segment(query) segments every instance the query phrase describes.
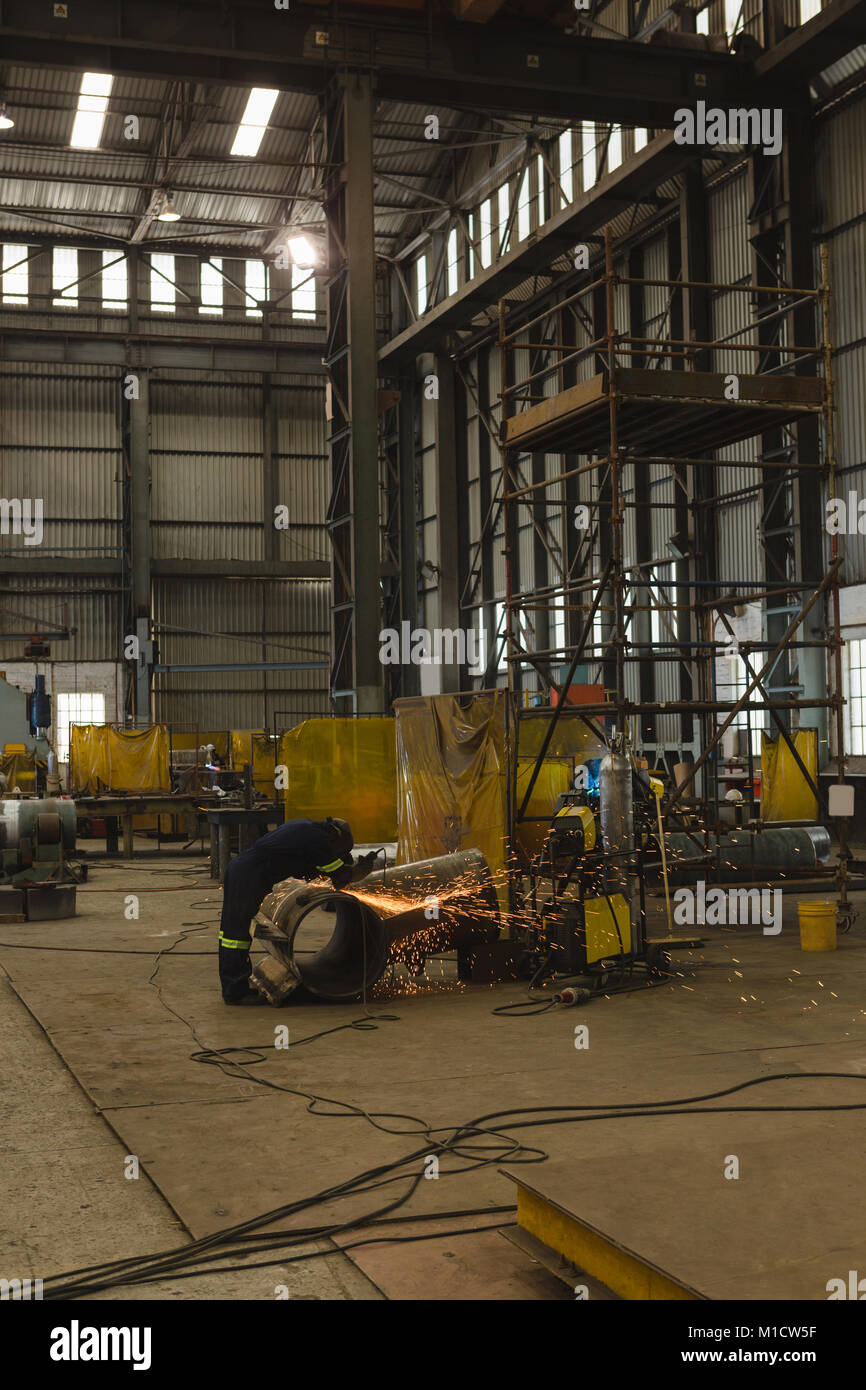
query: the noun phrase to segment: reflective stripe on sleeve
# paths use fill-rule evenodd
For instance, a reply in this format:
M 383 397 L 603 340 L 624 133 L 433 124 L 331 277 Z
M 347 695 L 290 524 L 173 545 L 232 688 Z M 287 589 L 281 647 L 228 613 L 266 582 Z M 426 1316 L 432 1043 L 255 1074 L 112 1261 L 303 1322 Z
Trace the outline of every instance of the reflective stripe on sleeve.
M 327 873 L 332 873 L 343 865 L 342 859 L 337 859 L 329 863 L 317 866 L 316 866 L 319 871 Z

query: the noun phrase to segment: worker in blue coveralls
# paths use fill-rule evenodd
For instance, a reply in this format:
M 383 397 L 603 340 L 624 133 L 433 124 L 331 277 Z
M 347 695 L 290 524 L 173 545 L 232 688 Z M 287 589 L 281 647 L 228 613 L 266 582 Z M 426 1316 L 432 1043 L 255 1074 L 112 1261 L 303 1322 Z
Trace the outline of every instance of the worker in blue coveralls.
M 257 840 L 251 847 L 230 861 L 225 876 L 219 938 L 219 973 L 224 1003 L 235 1005 L 266 1002 L 249 984 L 250 973 L 251 923 L 263 900 L 277 883 L 290 878 L 309 880 L 326 876 L 337 889 L 369 873 L 376 856 L 375 850 L 355 862 L 352 857 L 354 842 L 350 826 L 346 821 L 329 817 L 325 822 L 294 818 Z

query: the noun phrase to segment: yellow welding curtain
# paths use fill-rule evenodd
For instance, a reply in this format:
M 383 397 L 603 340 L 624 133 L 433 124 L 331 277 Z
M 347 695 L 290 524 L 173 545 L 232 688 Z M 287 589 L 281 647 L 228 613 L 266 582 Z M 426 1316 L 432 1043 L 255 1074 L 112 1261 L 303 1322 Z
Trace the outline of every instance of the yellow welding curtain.
M 762 734 L 761 753 L 761 821 L 818 820 L 818 803 L 784 739 L 780 736 L 774 742 Z M 818 745 L 818 733 L 816 729 L 800 728 L 793 737 L 794 746 L 802 762 L 817 783 Z
M 95 793 L 98 789 L 98 773 L 101 742 L 100 738 L 101 727 L 89 725 L 73 725 L 70 730 L 70 742 L 69 765 L 71 786 L 73 791 Z
M 11 792 L 17 789 L 26 794 L 35 794 L 36 788 L 36 757 L 34 752 L 26 752 L 0 753 L 0 770 L 7 778 L 7 791 Z
M 466 698 L 451 695 L 411 698 L 395 702 L 399 822 L 397 863 L 404 863 L 472 848 L 482 851 L 499 889 L 504 884 L 505 857 L 506 765 L 504 725 L 504 691 L 489 691 Z
M 73 790 L 93 792 L 102 789 L 145 793 L 170 791 L 168 730 L 163 725 L 154 725 L 143 729 L 119 730 L 104 726 L 72 726 L 70 747 L 70 768 Z
M 230 734 L 232 768 L 238 773 L 247 762 L 251 765 L 254 784 L 257 790 L 272 800 L 275 794 L 273 745 L 267 733 L 263 730 L 232 730 Z
M 395 721 L 390 718 L 359 717 L 309 719 L 281 736 L 278 761 L 288 769 L 288 784 L 285 794 L 287 819 L 305 817 L 318 820 L 333 815 L 349 821 L 356 844 L 394 841 L 397 834 L 395 747 Z

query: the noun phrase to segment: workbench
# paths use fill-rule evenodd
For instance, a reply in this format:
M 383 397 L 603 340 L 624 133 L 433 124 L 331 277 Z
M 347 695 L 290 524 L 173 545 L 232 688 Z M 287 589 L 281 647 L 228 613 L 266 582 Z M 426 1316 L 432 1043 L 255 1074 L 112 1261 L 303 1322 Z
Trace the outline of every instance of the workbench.
M 196 837 L 197 813 L 220 801 L 215 793 L 199 792 L 194 794 L 178 793 L 111 793 L 93 796 L 75 796 L 76 819 L 104 819 L 106 823 L 106 854 L 118 854 L 118 820 L 121 824 L 123 840 L 123 858 L 133 858 L 133 818 L 137 816 L 182 815 L 188 821 L 191 839 Z
M 210 828 L 210 875 L 223 884 L 230 857 L 230 841 L 232 827 L 238 827 L 239 851 L 246 849 L 270 827 L 282 824 L 285 818 L 285 808 L 281 802 L 249 809 L 237 806 L 213 808 L 199 808 L 205 810 Z

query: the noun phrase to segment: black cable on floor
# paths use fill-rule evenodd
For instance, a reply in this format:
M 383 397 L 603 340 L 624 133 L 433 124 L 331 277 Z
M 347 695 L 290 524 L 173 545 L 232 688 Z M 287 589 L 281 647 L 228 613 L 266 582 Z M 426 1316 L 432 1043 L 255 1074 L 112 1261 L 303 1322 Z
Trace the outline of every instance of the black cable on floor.
M 455 1129 L 423 1127 L 428 1145 L 389 1163 L 383 1164 L 334 1187 L 179 1248 L 156 1255 L 130 1258 L 50 1277 L 42 1281 L 46 1299 L 73 1297 L 105 1288 L 168 1277 L 193 1264 L 227 1259 L 231 1251 L 216 1251 L 213 1247 L 235 1244 L 247 1234 L 258 1232 L 258 1240 L 270 1241 L 260 1229 L 282 1218 L 371 1188 L 377 1178 L 399 1178 L 399 1170 L 428 1157 L 431 1152 L 441 1156 L 461 1153 L 480 1137 L 500 1143 L 498 1159 L 487 1152 L 472 1165 L 481 1167 L 506 1160 L 515 1163 L 543 1161 L 547 1156 L 541 1149 L 527 1149 L 504 1131 L 563 1123 L 650 1118 L 654 1115 L 740 1113 L 816 1113 L 866 1109 L 866 1102 L 811 1105 L 693 1107 L 757 1086 L 780 1081 L 829 1080 L 866 1081 L 862 1074 L 833 1072 L 795 1072 L 759 1077 L 713 1092 L 667 1101 L 636 1102 L 615 1107 L 601 1104 L 526 1107 L 489 1113 Z M 403 1174 L 401 1180 L 410 1182 L 408 1191 L 383 1207 L 323 1230 L 319 1238 L 327 1238 L 360 1227 L 405 1205 L 423 1180 L 423 1172 Z M 376 1123 L 379 1118 L 399 1118 L 393 1114 L 369 1114 L 351 1103 L 329 1100 L 328 1104 L 341 1106 L 343 1113 L 363 1115 L 379 1128 L 396 1132 Z M 494 1131 L 487 1125 L 492 1120 L 507 1122 Z M 287 1244 L 299 1243 L 293 1236 Z M 440 1133 L 450 1137 L 435 1139 Z

